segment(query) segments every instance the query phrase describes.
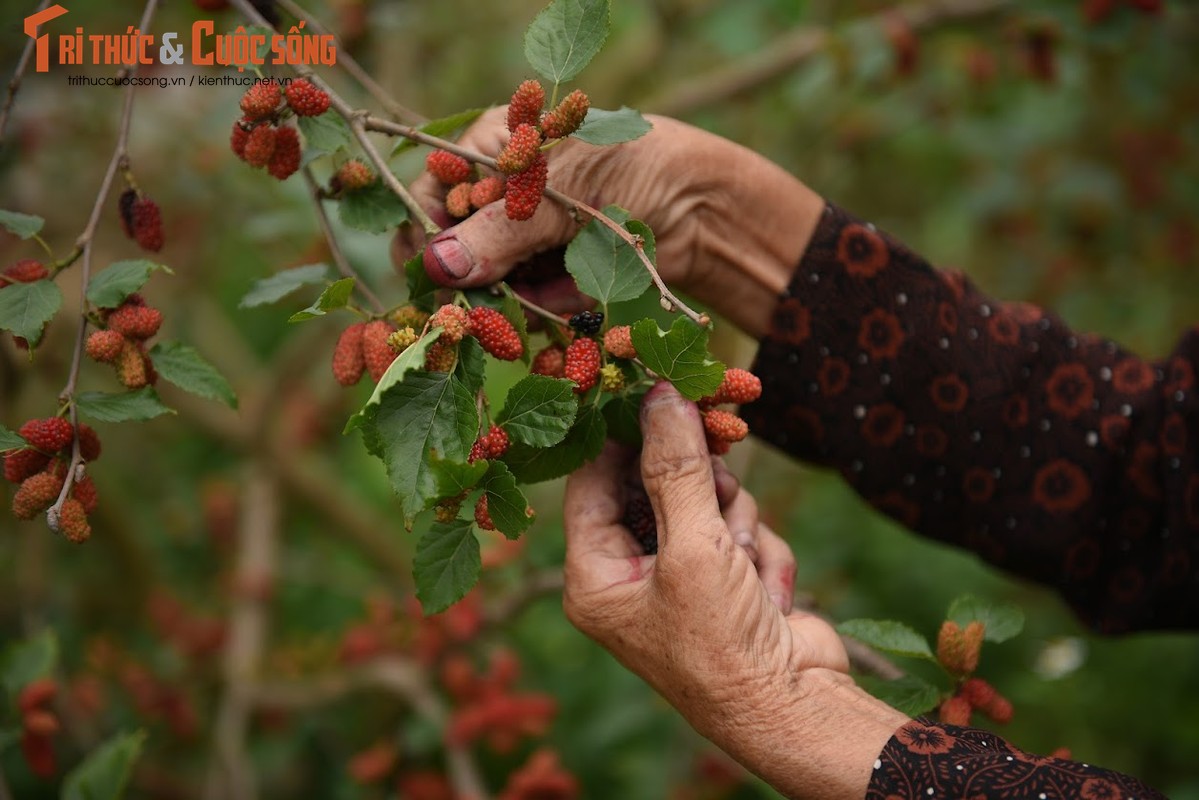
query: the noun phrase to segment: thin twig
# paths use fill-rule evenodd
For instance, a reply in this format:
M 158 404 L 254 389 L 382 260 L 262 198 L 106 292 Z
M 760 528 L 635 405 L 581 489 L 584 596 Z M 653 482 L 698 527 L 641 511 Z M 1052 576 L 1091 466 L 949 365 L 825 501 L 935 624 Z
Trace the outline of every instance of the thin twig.
M 75 248 L 81 251 L 82 261 L 80 280 L 80 315 L 76 339 L 67 381 L 59 396 L 59 403 L 69 404 L 69 416 L 73 429 L 78 430 L 78 413 L 74 398 L 87 330 L 87 290 L 90 279 L 94 237 L 117 172 L 127 168 L 127 148 L 131 125 L 135 85 L 131 81 L 125 88 L 124 103 L 113 153 L 86 226 L 76 241 Z M 56 501 L 46 513 L 49 527 L 57 533 L 63 504 L 77 478 L 78 467 L 82 464 L 80 437 L 74 436 L 71 457 L 62 488 Z M 148 32 L 159 0 L 147 0 L 139 25 L 139 31 Z M 136 65 L 118 72 L 118 77 L 132 77 L 137 71 Z
M 413 124 L 421 124 L 427 120 L 421 115 L 397 102 L 349 53 L 335 36 L 334 41 L 338 53 L 336 62 L 347 71 L 375 100 L 387 112 L 398 120 Z M 320 21 L 308 13 L 292 0 L 276 0 L 279 5 L 292 16 L 305 22 L 309 28 L 321 35 L 333 35 Z
M 560 326 L 564 327 L 568 327 L 568 323 L 559 316 L 539 305 L 525 298 L 518 293 L 514 291 L 510 295 L 523 307 L 543 318 Z
M 8 119 L 15 100 L 16 95 L 33 52 L 36 42 L 35 38 L 29 37 L 12 77 L 8 83 L 6 97 L 3 107 L 0 111 L 0 145 L 4 141 Z M 49 6 L 51 0 L 41 0 L 34 14 L 41 12 Z
M 324 208 L 321 192 L 309 166 L 305 166 L 301 172 L 309 188 L 319 225 L 325 238 L 332 258 L 338 270 L 343 276 L 355 279 L 354 287 L 374 309 L 376 313 L 382 313 L 387 309 L 378 297 L 353 269 L 337 241 L 327 214 Z

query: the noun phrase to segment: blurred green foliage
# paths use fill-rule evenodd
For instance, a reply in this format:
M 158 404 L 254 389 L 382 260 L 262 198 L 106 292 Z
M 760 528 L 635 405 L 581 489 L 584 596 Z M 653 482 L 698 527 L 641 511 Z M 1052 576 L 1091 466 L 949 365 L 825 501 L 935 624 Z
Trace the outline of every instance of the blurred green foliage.
M 922 31 L 915 71 L 901 77 L 884 26 L 861 20 L 894 4 L 870 0 L 615 0 L 611 41 L 578 82 L 601 108 L 670 106 L 674 86 L 754 58 L 795 25 L 826 26 L 831 36 L 811 57 L 765 82 L 682 109 L 684 118 L 767 154 L 835 202 L 875 221 L 939 264 L 959 266 L 997 297 L 1043 302 L 1074 324 L 1159 356 L 1199 313 L 1199 115 L 1199 12 L 1180 0 L 1156 18 L 1122 6 L 1101 24 L 1087 24 L 1076 1 L 1030 0 L 1000 13 Z M 1028 629 L 1013 642 L 984 648 L 981 672 L 1014 701 L 1017 716 L 1004 735 L 1036 753 L 1066 745 L 1080 759 L 1137 774 L 1174 797 L 1199 797 L 1199 650 L 1193 637 L 1156 634 L 1109 640 L 1090 637 L 1051 594 L 983 567 L 973 557 L 919 540 L 869 511 L 838 479 L 749 448 L 733 459 L 800 558 L 799 585 L 835 618 L 892 617 L 933 635 L 950 600 L 965 591 L 1022 605 Z M 164 207 L 168 244 L 161 256 L 177 273 L 152 279 L 146 296 L 165 311 L 167 334 L 194 345 L 230 376 L 246 407 L 270 402 L 269 420 L 351 511 L 367 509 L 400 553 L 411 552 L 380 466 L 339 430 L 369 390 L 341 391 L 325 367 L 339 323 L 328 318 L 288 327 L 285 316 L 307 304 L 238 311 L 236 302 L 253 281 L 283 267 L 324 259 L 323 245 L 299 177 L 282 185 L 236 160 L 226 146 L 239 89 L 139 90 L 130 150 L 139 184 Z M 76 549 L 46 535 L 42 524 L 0 520 L 0 627 L 8 638 L 47 624 L 58 630 L 66 675 L 84 672 L 98 636 L 118 643 L 193 699 L 201 725 L 190 739 L 153 724 L 131 797 L 157 797 L 164 771 L 185 788 L 198 789 L 210 754 L 210 723 L 219 687 L 217 666 L 197 667 L 161 644 L 146 616 L 148 598 L 164 586 L 197 612 L 223 614 L 229 607 L 230 544 L 213 534 L 213 498 L 247 481 L 245 458 L 260 442 L 235 445 L 223 433 L 234 414 L 163 391 L 180 416 L 100 429 L 106 453 L 94 472 L 102 500 L 92 541 Z M 658 798 L 693 780 L 702 743 L 654 693 L 570 627 L 553 597 L 537 602 L 478 646 L 507 643 L 525 659 L 521 686 L 552 692 L 562 708 L 549 738 L 591 797 Z M 430 117 L 503 101 L 527 70 L 520 35 L 542 2 L 332 0 L 303 4 L 345 36 L 350 50 L 402 103 Z M 111 148 L 119 105 L 116 89 L 70 87 L 61 70 L 26 77 L 0 160 L 3 206 L 47 217 L 45 238 L 64 253 L 83 226 Z M 309 497 L 291 493 L 271 617 L 273 664 L 321 660 L 378 589 L 403 597 L 411 580 L 351 545 Z M 282 728 L 256 728 L 250 747 L 267 796 L 382 797 L 347 780 L 345 761 L 381 737 L 398 737 L 404 758 L 422 764 L 439 740 L 396 705 L 352 696 L 319 711 L 294 713 Z M 6 425 L 51 413 L 68 364 L 74 328 L 64 313 L 31 364 L 6 344 L 0 351 L 0 411 Z M 388 238 L 339 229 L 348 255 L 387 300 L 403 297 L 389 261 Z M 560 565 L 559 483 L 533 493 L 540 516 L 525 558 L 530 565 Z M 70 21 L 97 30 L 124 31 L 141 4 L 75 0 Z M 1027 69 L 1027 31 L 1052 30 L 1055 80 L 1036 80 Z M 25 42 L 16 23 L 34 4 L 6 2 L 0 64 L 9 71 Z M 18 797 L 51 797 L 10 748 L 0 763 Z M 97 264 L 129 256 L 112 204 L 98 239 Z M 139 715 L 114 686 L 101 732 L 135 728 Z M 200 12 L 184 2 L 163 9 L 157 30 L 185 30 Z M 496 788 L 518 759 L 486 756 L 483 765 Z M 425 152 L 417 148 L 394 161 L 400 176 L 415 175 Z M 88 363 L 82 385 L 112 389 L 107 371 Z M 747 363 L 753 350 L 731 335 L 721 346 Z M 3 261 L 33 254 L 5 239 Z M 772 796 L 751 782 L 727 796 Z M 75 272 L 59 280 L 72 304 Z M 64 743 L 64 759 L 78 760 L 77 744 Z M 289 372 L 277 376 L 270 365 L 285 357 Z M 498 393 L 516 377 L 500 375 Z

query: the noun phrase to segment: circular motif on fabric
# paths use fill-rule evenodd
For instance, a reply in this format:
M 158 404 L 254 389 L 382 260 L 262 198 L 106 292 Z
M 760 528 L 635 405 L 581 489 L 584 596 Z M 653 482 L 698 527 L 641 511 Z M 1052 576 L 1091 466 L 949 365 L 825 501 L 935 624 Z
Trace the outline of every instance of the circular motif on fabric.
M 895 444 L 902 434 L 905 417 L 902 411 L 892 404 L 887 403 L 870 407 L 861 425 L 861 434 L 866 442 L 874 446 L 889 447 Z
M 851 223 L 841 230 L 837 245 L 837 259 L 851 276 L 862 278 L 872 278 L 888 266 L 890 258 L 889 251 L 883 238 L 875 231 L 861 224 Z
M 1089 409 L 1094 398 L 1094 383 L 1088 373 L 1086 366 L 1080 363 L 1068 363 L 1057 366 L 1046 383 L 1047 403 L 1050 410 L 1066 419 L 1074 419 Z
M 1136 358 L 1131 357 L 1121 360 L 1113 369 L 1113 387 L 1119 392 L 1129 394 L 1136 394 L 1147 390 L 1153 385 L 1154 379 L 1153 370 L 1147 363 Z
M 964 408 L 969 397 L 969 387 L 958 375 L 953 373 L 939 376 L 933 380 L 930 389 L 930 395 L 936 408 L 943 412 L 959 412 Z
M 996 481 L 991 471 L 981 467 L 974 467 L 967 470 L 963 478 L 962 488 L 965 495 L 970 501 L 977 503 L 985 503 L 991 499 L 995 491 Z
M 1091 496 L 1090 482 L 1083 470 L 1075 464 L 1065 459 L 1056 459 L 1038 470 L 1034 479 L 1033 502 L 1051 513 L 1068 513 L 1076 510 L 1084 504 Z
M 897 357 L 905 336 L 900 320 L 894 315 L 882 309 L 874 309 L 862 319 L 857 343 L 873 358 L 893 358 Z
M 787 298 L 779 303 L 774 312 L 770 337 L 775 340 L 791 345 L 797 346 L 807 341 L 810 335 L 810 311 L 794 298 Z
M 894 735 L 897 741 L 902 744 L 911 752 L 923 755 L 936 755 L 950 752 L 956 743 L 956 738 L 940 728 L 924 725 L 918 722 L 911 722 L 898 729 Z
M 842 359 L 834 357 L 829 357 L 822 362 L 817 373 L 817 378 L 822 394 L 827 397 L 835 397 L 844 391 L 848 385 L 851 371 L 848 363 Z

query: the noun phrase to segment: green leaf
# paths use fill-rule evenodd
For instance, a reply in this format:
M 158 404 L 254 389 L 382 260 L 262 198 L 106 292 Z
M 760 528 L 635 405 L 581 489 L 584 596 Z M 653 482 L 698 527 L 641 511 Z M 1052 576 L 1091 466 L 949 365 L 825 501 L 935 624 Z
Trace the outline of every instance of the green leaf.
M 554 0 L 537 15 L 527 29 L 524 42 L 525 57 L 534 70 L 546 81 L 557 84 L 570 80 L 586 66 L 601 48 L 608 34 L 609 24 L 609 0 Z
M 643 319 L 631 326 L 631 338 L 639 358 L 646 367 L 670 382 L 686 398 L 693 401 L 714 393 L 722 381 L 725 369 L 723 364 L 709 358 L 707 349 L 708 331 L 680 315 L 673 323 L 669 332 L 662 332 L 653 319 Z
M 47 675 L 56 667 L 59 656 L 59 645 L 53 630 L 45 629 L 39 633 L 23 640 L 14 641 L 5 648 L 0 666 L 0 675 L 9 698 L 14 701 L 22 688 L 32 681 Z
M 1015 605 L 1004 603 L 992 603 L 981 599 L 973 595 L 967 594 L 958 597 L 950 605 L 947 617 L 963 627 L 976 620 L 983 623 L 985 627 L 984 640 L 996 643 L 1006 641 L 1018 635 L 1023 629 L 1025 619 L 1023 611 Z
M 206 398 L 222 402 L 231 408 L 237 408 L 237 397 L 231 386 L 215 367 L 202 357 L 196 349 L 180 342 L 166 341 L 157 343 L 150 351 L 155 369 L 161 377 L 187 392 Z
M 871 675 L 856 675 L 855 682 L 870 694 L 909 716 L 919 716 L 925 714 L 938 706 L 943 698 L 943 692 L 935 686 L 915 676 L 907 675 L 894 680 L 887 681 Z
M 637 139 L 649 132 L 653 125 L 636 110 L 623 105 L 619 110 L 612 111 L 595 108 L 590 108 L 582 124 L 572 136 L 594 145 L 612 145 Z
M 606 424 L 608 437 L 627 445 L 640 447 L 642 442 L 640 422 L 640 408 L 641 402 L 648 389 L 639 389 L 613 398 L 601 408 Z
M 408 302 L 426 313 L 432 313 L 437 306 L 436 301 L 436 294 L 439 288 L 428 275 L 423 266 L 423 259 L 424 249 L 405 262 L 404 269 L 406 278 L 408 294 Z
M 34 344 L 40 340 L 44 326 L 58 311 L 63 301 L 62 293 L 54 283 L 48 279 L 27 283 L 14 283 L 0 289 L 0 329 L 8 330 Z
M 413 370 L 423 368 L 426 354 L 429 347 L 438 337 L 440 333 L 431 333 L 417 340 L 395 359 L 381 377 L 370 397 L 361 409 L 348 420 L 343 430 L 344 435 L 366 424 L 368 416 L 368 409 L 379 404 L 384 393 L 392 387 L 401 382 L 407 374 Z
M 115 308 L 121 305 L 129 295 L 135 293 L 146 283 L 153 271 L 160 270 L 173 274 L 169 267 L 144 259 L 117 261 L 90 278 L 86 294 L 88 302 L 100 308 Z
M 635 248 L 620 238 L 616 233 L 596 219 L 591 219 L 568 245 L 565 255 L 565 268 L 575 279 L 580 291 L 604 303 L 635 299 L 641 296 L 651 284 L 652 278 L 644 266 Z M 652 263 L 655 255 L 655 244 L 652 232 L 643 223 L 629 220 L 628 212 L 617 206 L 611 205 L 602 210 L 604 214 L 643 238 L 643 248 Z
M 134 765 L 140 754 L 146 738 L 144 730 L 133 733 L 118 735 L 110 739 L 88 754 L 86 758 L 67 775 L 61 791 L 61 800 L 122 800 Z
M 435 480 L 437 489 L 437 497 L 446 498 L 457 496 L 474 488 L 488 471 L 489 462 L 485 460 L 480 460 L 470 463 L 450 461 L 435 458 L 430 461 L 430 468 Z
M 300 131 L 303 135 L 307 151 L 322 154 L 331 154 L 348 145 L 351 137 L 349 127 L 340 115 L 331 110 L 315 117 L 301 116 L 296 119 Z
M 145 421 L 164 414 L 174 414 L 175 411 L 164 405 L 152 387 L 144 387 L 138 390 L 122 393 L 84 392 L 76 396 L 75 401 L 79 413 L 101 422 Z
M 427 122 L 418 127 L 420 131 L 439 138 L 447 138 L 458 131 L 474 122 L 488 108 L 474 108 Z M 416 141 L 402 137 L 391 153 L 392 158 L 419 145 Z
M 380 179 L 374 183 L 358 191 L 348 193 L 339 200 L 341 221 L 348 227 L 372 233 L 382 233 L 391 231 L 408 219 L 408 210 L 403 203 Z
M 503 461 L 493 461 L 489 466 L 484 486 L 488 504 L 488 512 L 497 530 L 510 539 L 515 539 L 532 525 L 534 517 L 526 512 L 528 508 L 527 499 L 517 486 L 517 480 Z
M 289 269 L 255 282 L 239 303 L 239 308 L 249 308 L 274 303 L 303 286 L 324 283 L 328 280 L 329 267 L 324 264 L 314 264 Z
M 355 278 L 347 277 L 334 282 L 327 287 L 312 305 L 305 309 L 291 315 L 288 320 L 289 323 L 296 323 L 323 316 L 329 311 L 346 307 L 352 294 L 355 283 Z
M 383 392 L 377 405 L 369 406 L 362 428 L 368 450 L 383 460 L 393 487 L 401 502 L 406 525 L 410 528 L 415 515 L 425 508 L 427 500 L 436 496 L 436 482 L 430 467 L 433 456 L 452 461 L 465 461 L 478 430 L 478 419 L 474 394 L 450 373 L 412 371 L 403 380 Z
M 4 452 L 17 449 L 23 449 L 31 446 L 21 436 L 1 425 L 0 426 L 0 452 Z
M 854 619 L 846 621 L 837 626 L 838 632 L 859 640 L 877 649 L 896 655 L 934 660 L 934 656 L 926 638 L 908 626 L 895 621 L 887 620 Z
M 454 369 L 455 378 L 463 383 L 474 396 L 482 389 L 485 377 L 485 368 L 486 360 L 481 344 L 473 337 L 467 337 L 462 340 L 458 346 L 458 359 Z
M 419 540 L 413 565 L 418 597 L 426 614 L 434 614 L 444 610 L 462 598 L 477 583 L 481 568 L 480 547 L 471 522 L 464 520 L 456 520 L 449 524 L 438 523 Z
M 513 443 L 502 459 L 520 483 L 529 484 L 555 479 L 569 474 L 596 457 L 602 449 L 606 438 L 606 426 L 603 414 L 592 406 L 588 406 L 579 413 L 578 418 L 564 440 L 557 445 L 549 448 L 537 448 L 517 442 Z
M 39 233 L 45 222 L 43 218 L 18 212 L 0 210 L 0 225 L 11 233 L 23 239 L 28 239 Z
M 578 403 L 571 381 L 539 375 L 529 375 L 518 382 L 509 390 L 504 406 L 496 419 L 496 424 L 503 426 L 513 440 L 537 447 L 547 447 L 561 442 L 574 422 L 578 409 Z

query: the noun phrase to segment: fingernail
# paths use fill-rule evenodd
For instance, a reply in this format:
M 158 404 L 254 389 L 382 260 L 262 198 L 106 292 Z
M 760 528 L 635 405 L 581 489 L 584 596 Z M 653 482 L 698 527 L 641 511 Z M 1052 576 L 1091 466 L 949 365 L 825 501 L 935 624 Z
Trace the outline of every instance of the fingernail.
M 447 238 L 432 243 L 429 247 L 431 252 L 446 275 L 454 279 L 460 279 L 466 277 L 473 268 L 473 257 L 468 248 L 455 238 Z

